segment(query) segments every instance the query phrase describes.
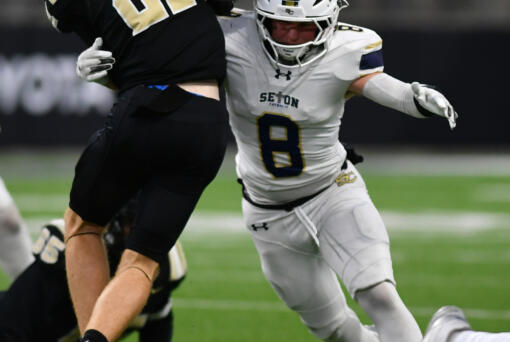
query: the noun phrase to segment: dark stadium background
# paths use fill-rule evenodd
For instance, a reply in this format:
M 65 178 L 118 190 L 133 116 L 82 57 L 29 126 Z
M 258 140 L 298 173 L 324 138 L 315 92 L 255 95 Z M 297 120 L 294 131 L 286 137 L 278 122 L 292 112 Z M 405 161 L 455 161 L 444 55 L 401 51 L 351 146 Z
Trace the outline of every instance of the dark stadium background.
M 341 12 L 341 21 L 374 29 L 383 37 L 386 72 L 405 81 L 419 81 L 438 86 L 453 104 L 460 116 L 457 129 L 451 133 L 446 122 L 437 118 L 425 121 L 413 119 L 360 98 L 349 101 L 342 125 L 342 137 L 345 141 L 374 145 L 389 143 L 393 145 L 424 145 L 472 149 L 486 148 L 492 151 L 505 151 L 510 142 L 510 117 L 508 107 L 509 88 L 507 79 L 510 50 L 510 1 L 428 0 L 391 0 L 381 1 L 353 0 L 350 7 Z M 84 84 L 74 76 L 73 59 L 85 46 L 74 36 L 59 34 L 51 28 L 44 15 L 42 1 L 34 3 L 27 0 L 3 0 L 0 15 L 0 125 L 2 129 L 0 136 L 0 146 L 83 145 L 93 130 L 101 126 L 103 118 L 113 98 L 97 86 Z M 239 1 L 237 7 L 251 8 L 251 1 Z

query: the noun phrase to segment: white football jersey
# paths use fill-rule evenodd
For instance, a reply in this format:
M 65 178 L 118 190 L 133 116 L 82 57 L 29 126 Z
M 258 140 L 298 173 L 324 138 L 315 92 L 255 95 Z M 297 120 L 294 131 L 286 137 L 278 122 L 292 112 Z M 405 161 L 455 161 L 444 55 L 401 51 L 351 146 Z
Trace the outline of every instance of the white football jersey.
M 361 76 L 383 70 L 381 49 L 382 41 L 376 33 L 368 29 L 340 23 L 329 45 L 328 52 L 321 58 L 303 67 L 287 68 L 276 68 L 266 55 L 259 37 L 253 12 L 239 11 L 240 16 L 219 18 L 226 40 L 227 62 L 227 73 L 226 84 L 231 126 L 237 142 L 236 170 L 252 200 L 262 204 L 273 204 L 284 203 L 313 194 L 330 185 L 338 175 L 347 153 L 337 139 L 349 85 Z

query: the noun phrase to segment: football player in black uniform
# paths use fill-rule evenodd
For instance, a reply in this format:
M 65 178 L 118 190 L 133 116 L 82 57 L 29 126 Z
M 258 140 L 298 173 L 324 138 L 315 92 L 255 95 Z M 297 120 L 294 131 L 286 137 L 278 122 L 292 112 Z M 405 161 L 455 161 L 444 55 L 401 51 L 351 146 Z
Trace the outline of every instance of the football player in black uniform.
M 224 156 L 228 129 L 228 117 L 224 104 L 220 103 L 218 85 L 225 76 L 225 55 L 223 34 L 211 8 L 201 0 L 44 0 L 50 21 L 59 31 L 77 33 L 87 45 L 91 45 L 96 37 L 102 37 L 105 49 L 113 52 L 117 62 L 109 74 L 114 85 L 120 90 L 118 99 L 107 118 L 105 127 L 93 136 L 77 163 L 68 208 L 65 215 L 66 266 L 69 288 L 80 330 L 84 334 L 83 341 L 114 341 L 144 306 L 161 263 L 179 236 L 204 189 L 216 175 Z M 133 195 L 140 191 L 140 211 L 115 276 L 111 280 L 101 235 L 107 222 Z
M 32 248 L 36 259 L 16 280 L 6 292 L 0 292 L 0 342 L 30 342 L 34 341 L 55 342 L 75 342 L 80 338 L 67 285 L 64 258 L 64 222 L 60 219 L 51 222 L 42 227 L 41 235 Z M 170 294 L 184 278 L 186 273 L 186 262 L 181 244 L 177 243 L 162 263 L 159 275 L 155 280 L 148 302 L 140 314 L 131 323 L 129 329 L 139 331 L 139 342 L 167 342 L 171 340 L 173 328 L 173 317 Z M 133 205 L 131 201 L 129 206 L 122 209 L 109 224 L 104 238 L 113 274 L 117 266 L 134 216 Z

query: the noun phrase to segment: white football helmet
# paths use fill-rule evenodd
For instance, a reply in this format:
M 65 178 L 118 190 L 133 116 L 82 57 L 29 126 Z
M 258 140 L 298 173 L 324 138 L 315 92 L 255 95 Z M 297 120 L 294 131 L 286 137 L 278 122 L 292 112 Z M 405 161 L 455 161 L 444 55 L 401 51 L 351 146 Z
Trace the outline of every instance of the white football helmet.
M 278 66 L 293 67 L 302 66 L 310 63 L 321 57 L 327 50 L 327 45 L 333 34 L 336 29 L 339 12 L 350 4 L 346 0 L 255 0 L 254 5 L 258 30 L 260 36 L 267 56 Z M 271 35 L 271 19 L 295 22 L 313 22 L 318 28 L 317 34 L 314 40 L 302 44 L 294 45 L 288 45 L 279 43 L 274 40 Z

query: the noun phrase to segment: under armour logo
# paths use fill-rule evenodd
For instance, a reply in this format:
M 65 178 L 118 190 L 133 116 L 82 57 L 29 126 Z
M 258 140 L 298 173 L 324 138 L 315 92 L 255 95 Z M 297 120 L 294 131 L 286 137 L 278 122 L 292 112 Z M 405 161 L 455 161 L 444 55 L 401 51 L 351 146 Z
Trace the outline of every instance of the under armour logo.
M 286 77 L 286 80 L 290 80 L 292 72 L 289 70 L 286 74 L 282 73 L 280 69 L 277 69 L 276 72 L 277 72 L 275 76 L 276 79 L 279 79 L 281 75 Z
M 254 231 L 258 231 L 259 229 L 263 229 L 267 231 L 269 228 L 267 223 L 266 222 L 262 223 L 257 225 L 258 224 L 252 224 L 251 227 Z

